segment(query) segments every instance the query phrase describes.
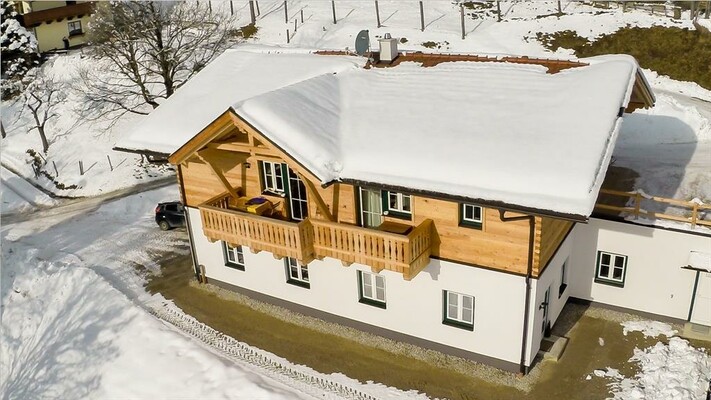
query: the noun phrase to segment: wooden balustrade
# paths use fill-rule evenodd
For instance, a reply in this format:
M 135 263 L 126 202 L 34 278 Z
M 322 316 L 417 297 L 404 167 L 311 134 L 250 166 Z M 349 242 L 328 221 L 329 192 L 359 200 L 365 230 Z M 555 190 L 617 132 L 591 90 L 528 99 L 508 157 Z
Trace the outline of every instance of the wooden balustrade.
M 213 199 L 199 206 L 204 234 L 212 242 L 219 240 L 238 245 L 244 245 L 255 251 L 269 251 L 277 257 L 292 257 L 303 263 L 307 263 L 313 260 L 313 238 L 312 227 L 308 221 L 293 223 L 233 210 L 208 204 L 227 205 L 227 199 Z
M 431 250 L 432 238 L 431 232 L 432 220 L 426 220 L 406 235 L 402 235 L 322 220 L 310 220 L 313 226 L 314 242 L 314 253 L 317 258 L 328 257 L 339 259 L 346 265 L 355 262 L 370 266 L 376 272 L 386 269 L 402 273 L 408 281 L 428 265 Z
M 662 219 L 688 223 L 693 227 L 700 225 L 711 227 L 711 220 L 707 220 L 703 219 L 701 214 L 706 210 L 711 210 L 711 204 L 702 204 L 692 201 L 687 201 L 646 195 L 640 192 L 625 192 L 606 189 L 601 189 L 600 194 L 620 197 L 634 200 L 632 206 L 620 206 L 605 204 L 598 202 L 595 206 L 597 211 L 609 213 L 626 213 L 636 218 L 643 217 L 654 219 Z M 682 216 L 665 213 L 649 211 L 642 208 L 642 200 L 671 205 L 671 206 L 686 209 L 689 216 Z
M 403 235 L 322 220 L 309 219 L 296 223 L 251 214 L 230 209 L 230 195 L 222 194 L 210 199 L 199 206 L 204 233 L 210 241 L 220 240 L 233 244 L 246 246 L 255 251 L 270 251 L 278 257 L 293 257 L 306 264 L 315 258 L 331 257 L 342 261 L 346 266 L 354 262 L 370 266 L 376 272 L 386 269 L 402 273 L 406 280 L 410 280 L 429 264 L 432 245 L 432 221 L 428 219 L 412 229 L 407 235 Z

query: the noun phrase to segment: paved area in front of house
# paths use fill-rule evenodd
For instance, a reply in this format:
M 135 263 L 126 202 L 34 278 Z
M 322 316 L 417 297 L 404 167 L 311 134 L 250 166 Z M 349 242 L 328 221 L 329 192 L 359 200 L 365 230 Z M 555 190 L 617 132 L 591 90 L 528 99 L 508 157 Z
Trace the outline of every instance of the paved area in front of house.
M 404 390 L 418 390 L 434 397 L 471 400 L 522 399 L 554 400 L 559 399 L 604 399 L 610 396 L 607 379 L 597 377 L 587 378 L 595 369 L 615 368 L 628 377 L 637 373 L 636 365 L 628 361 L 636 348 L 646 348 L 665 338 L 645 338 L 639 331 L 623 336 L 621 322 L 640 318 L 633 315 L 568 303 L 552 333 L 571 339 L 560 361 L 539 361 L 529 375 L 523 377 L 483 365 L 386 339 L 338 325 L 311 318 L 210 285 L 203 285 L 195 282 L 189 256 L 164 257 L 161 276 L 150 277 L 148 290 L 160 293 L 187 313 L 204 323 L 238 340 L 324 373 L 339 372 L 362 382 L 371 380 Z M 703 346 L 704 342 L 694 342 L 695 346 Z

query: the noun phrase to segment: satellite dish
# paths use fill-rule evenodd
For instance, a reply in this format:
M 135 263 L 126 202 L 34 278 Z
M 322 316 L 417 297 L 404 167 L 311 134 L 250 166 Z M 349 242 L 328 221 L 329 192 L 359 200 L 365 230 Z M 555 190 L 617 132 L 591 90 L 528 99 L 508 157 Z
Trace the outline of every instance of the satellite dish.
M 365 55 L 369 50 L 370 45 L 369 40 L 369 30 L 361 30 L 356 37 L 355 46 L 356 53 L 361 56 Z

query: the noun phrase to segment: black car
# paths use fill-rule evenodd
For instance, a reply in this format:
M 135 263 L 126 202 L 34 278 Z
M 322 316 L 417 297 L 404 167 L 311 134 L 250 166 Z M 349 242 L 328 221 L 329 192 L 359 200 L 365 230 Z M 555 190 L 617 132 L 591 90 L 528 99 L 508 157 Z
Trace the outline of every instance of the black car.
M 177 227 L 185 227 L 185 221 L 184 208 L 181 202 L 175 201 L 173 202 L 166 202 L 158 204 L 155 210 L 155 222 L 159 225 L 160 229 L 165 231 Z

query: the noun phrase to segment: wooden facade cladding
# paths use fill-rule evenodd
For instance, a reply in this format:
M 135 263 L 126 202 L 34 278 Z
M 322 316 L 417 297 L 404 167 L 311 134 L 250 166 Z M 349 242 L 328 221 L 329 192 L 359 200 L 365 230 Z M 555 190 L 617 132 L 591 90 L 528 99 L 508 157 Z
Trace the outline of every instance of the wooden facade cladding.
M 324 188 L 315 177 L 258 133 L 241 123 L 235 123 L 235 117 L 225 114 L 194 138 L 201 143 L 191 149 L 183 147 L 170 158 L 180 163 L 186 205 L 200 209 L 205 235 L 211 240 L 223 240 L 229 243 L 248 246 L 257 251 L 265 250 L 274 253 L 276 257 L 293 257 L 306 264 L 315 258 L 331 257 L 341 260 L 344 264 L 359 263 L 370 266 L 376 272 L 386 269 L 402 273 L 409 280 L 428 265 L 430 257 L 522 275 L 527 274 L 530 226 L 528 220 L 502 221 L 498 208 L 482 208 L 483 223 L 479 229 L 460 224 L 460 203 L 411 194 L 412 211 L 410 220 L 384 215 L 383 220 L 411 226 L 410 231 L 403 235 L 360 227 L 359 188 L 349 184 L 335 183 Z M 289 196 L 262 191 L 260 160 L 286 164 L 306 185 L 308 213 L 304 222 L 291 222 Z M 535 217 L 533 273 L 534 278 L 542 271 L 572 227 L 572 222 L 545 217 Z M 264 197 L 273 205 L 274 213 L 268 218 L 229 209 L 228 192 L 231 188 L 245 198 Z M 507 217 L 524 216 L 519 213 L 507 212 Z
M 55 21 L 59 22 L 67 18 L 79 17 L 90 14 L 92 13 L 96 2 L 84 2 L 82 3 L 73 4 L 26 13 L 21 16 L 21 22 L 24 27 L 33 27 L 38 26 L 43 23 L 51 23 Z

